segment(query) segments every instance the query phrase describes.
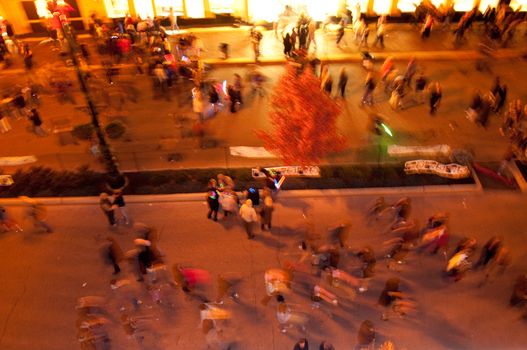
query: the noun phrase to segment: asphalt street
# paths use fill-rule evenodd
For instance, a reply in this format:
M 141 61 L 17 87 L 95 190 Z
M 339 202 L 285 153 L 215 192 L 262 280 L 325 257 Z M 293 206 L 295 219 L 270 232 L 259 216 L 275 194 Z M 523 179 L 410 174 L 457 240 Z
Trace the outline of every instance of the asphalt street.
M 373 320 L 377 333 L 377 346 L 387 339 L 393 341 L 397 349 L 524 349 L 527 341 L 527 332 L 519 310 L 510 308 L 508 302 L 515 278 L 527 268 L 525 248 L 526 235 L 525 196 L 517 193 L 488 191 L 484 193 L 426 194 L 411 194 L 413 206 L 412 216 L 423 226 L 428 217 L 438 211 L 450 212 L 451 249 L 462 236 L 476 237 L 480 248 L 492 235 L 501 235 L 512 254 L 512 265 L 502 274 L 497 274 L 483 285 L 484 271 L 470 271 L 465 278 L 456 283 L 443 280 L 441 272 L 446 263 L 444 257 L 411 252 L 403 265 L 398 265 L 396 270 L 388 270 L 385 259 L 386 247 L 381 243 L 391 237 L 384 232 L 391 217 L 388 213 L 377 223 L 368 223 L 364 214 L 376 197 L 363 191 L 351 196 L 326 195 L 320 191 L 316 197 L 301 197 L 278 194 L 272 231 L 268 232 L 257 231 L 255 240 L 248 240 L 239 222 L 233 218 L 216 222 L 206 219 L 205 201 L 149 202 L 128 204 L 132 220 L 154 226 L 161 232 L 159 246 L 169 267 L 176 263 L 211 271 L 213 284 L 202 291 L 203 297 L 214 298 L 216 276 L 221 273 L 242 279 L 236 288 L 240 298 L 238 303 L 227 298 L 223 307 L 232 312 L 232 319 L 221 324 L 225 338 L 236 342 L 236 349 L 288 350 L 292 348 L 298 337 L 305 336 L 314 347 L 323 339 L 332 342 L 337 350 L 354 348 L 359 324 L 366 319 Z M 142 301 L 141 314 L 148 317 L 148 328 L 142 343 L 126 334 L 121 324 L 118 306 L 122 299 L 109 287 L 113 269 L 104 260 L 100 249 L 107 236 L 115 237 L 124 250 L 132 249 L 134 234 L 124 225 L 110 231 L 94 197 L 93 204 L 48 206 L 48 221 L 56 231 L 50 234 L 36 232 L 23 219 L 23 207 L 8 207 L 13 216 L 23 224 L 24 233 L 0 233 L 2 248 L 0 282 L 0 348 L 7 350 L 43 349 L 66 350 L 78 348 L 75 306 L 78 298 L 89 295 L 106 297 L 112 349 L 205 349 L 205 337 L 199 326 L 199 300 L 177 291 L 172 297 L 173 307 L 155 304 L 142 288 L 126 266 L 118 278 L 130 279 Z M 263 273 L 267 269 L 281 266 L 285 261 L 298 261 L 302 253 L 298 247 L 306 225 L 302 212 L 315 220 L 315 232 L 325 241 L 328 229 L 349 219 L 353 226 L 349 244 L 351 248 L 341 252 L 341 269 L 359 277 L 360 262 L 352 253 L 368 244 L 374 248 L 379 263 L 367 291 L 352 298 L 349 290 L 327 286 L 342 301 L 339 307 L 324 305 L 319 309 L 312 309 L 308 289 L 317 279 L 301 272 L 294 275 L 292 291 L 284 296 L 294 309 L 305 311 L 309 316 L 306 333 L 291 328 L 286 334 L 280 333 L 275 315 L 276 302 L 264 306 L 259 302 L 265 294 Z M 386 311 L 377 305 L 377 299 L 385 281 L 394 276 L 402 278 L 401 290 L 417 303 L 417 310 L 402 318 L 393 315 L 386 321 L 381 320 L 381 314 Z M 388 203 L 397 200 L 400 195 L 386 195 Z

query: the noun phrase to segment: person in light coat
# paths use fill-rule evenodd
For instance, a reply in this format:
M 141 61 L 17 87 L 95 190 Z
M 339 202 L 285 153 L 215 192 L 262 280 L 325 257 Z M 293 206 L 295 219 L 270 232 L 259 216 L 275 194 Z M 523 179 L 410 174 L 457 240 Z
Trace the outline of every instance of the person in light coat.
M 244 224 L 247 235 L 249 239 L 253 239 L 254 235 L 253 230 L 254 224 L 258 219 L 257 213 L 252 204 L 252 200 L 247 199 L 240 209 L 239 214 Z

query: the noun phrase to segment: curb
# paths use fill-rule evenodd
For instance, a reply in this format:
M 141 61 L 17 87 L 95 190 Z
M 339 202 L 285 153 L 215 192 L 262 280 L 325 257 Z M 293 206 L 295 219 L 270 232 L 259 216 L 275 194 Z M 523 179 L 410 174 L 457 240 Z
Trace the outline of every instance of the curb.
M 287 190 L 281 191 L 279 196 L 282 198 L 307 198 L 340 197 L 376 195 L 404 194 L 409 193 L 413 195 L 418 195 L 454 193 L 478 193 L 482 192 L 482 188 L 479 179 L 475 178 L 476 184 L 424 186 L 400 187 L 385 187 L 342 189 L 306 190 Z M 198 193 L 167 194 L 161 195 L 130 195 L 126 196 L 126 202 L 138 204 L 144 203 L 195 202 L 205 201 L 204 192 Z M 33 198 L 46 205 L 98 205 L 99 201 L 99 197 L 41 197 L 43 198 Z M 0 198 L 0 205 L 9 206 L 17 206 L 24 205 L 24 202 L 17 198 Z

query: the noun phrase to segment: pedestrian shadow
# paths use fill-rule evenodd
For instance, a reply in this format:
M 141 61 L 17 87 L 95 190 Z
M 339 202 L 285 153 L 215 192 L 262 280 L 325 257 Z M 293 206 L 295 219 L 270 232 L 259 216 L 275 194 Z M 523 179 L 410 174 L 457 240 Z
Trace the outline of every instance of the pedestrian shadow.
M 225 218 L 218 220 L 218 222 L 225 230 L 230 231 L 234 229 L 235 227 L 239 227 L 241 226 L 237 220 L 234 218 L 229 217 Z
M 270 247 L 281 249 L 285 248 L 288 246 L 286 244 L 277 239 L 273 237 L 265 236 L 261 234 L 256 234 L 254 240 L 262 243 Z
M 470 348 L 466 342 L 470 337 L 449 321 L 436 315 L 423 313 L 421 316 L 421 320 L 427 320 L 427 322 L 420 322 L 421 330 L 435 339 L 447 349 L 463 349 Z
M 287 238 L 295 238 L 302 237 L 304 231 L 300 228 L 289 227 L 285 226 L 287 227 L 272 228 L 272 229 L 268 231 L 271 235 L 276 236 Z
M 287 198 L 286 200 L 280 201 L 280 203 L 283 207 L 288 208 L 296 208 L 300 209 L 305 212 L 309 209 L 310 209 L 311 205 L 305 199 L 299 198 Z

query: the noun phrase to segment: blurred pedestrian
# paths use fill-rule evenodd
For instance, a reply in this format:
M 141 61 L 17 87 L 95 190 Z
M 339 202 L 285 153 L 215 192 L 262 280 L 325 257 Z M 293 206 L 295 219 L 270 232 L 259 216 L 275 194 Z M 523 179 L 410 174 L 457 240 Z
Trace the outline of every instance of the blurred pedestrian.
M 209 209 L 208 213 L 207 214 L 207 218 L 210 219 L 212 218 L 215 221 L 217 221 L 217 217 L 219 209 L 219 205 L 220 195 L 217 189 L 217 183 L 215 179 L 210 179 L 207 191 L 207 202 Z
M 25 65 L 26 70 L 30 71 L 33 67 L 33 53 L 28 44 L 24 44 L 23 51 L 24 67 Z
M 385 30 L 385 26 L 384 22 L 381 21 L 381 22 L 377 24 L 376 35 L 376 36 L 375 40 L 373 44 L 375 47 L 379 43 L 382 49 L 384 49 L 384 40 Z
M 238 197 L 235 191 L 227 188 L 220 193 L 220 198 L 219 198 L 224 217 L 226 219 L 229 215 L 234 216 L 237 214 L 238 205 L 239 201 Z
M 46 222 L 47 216 L 47 208 L 41 203 L 33 199 L 26 196 L 20 196 L 19 198 L 28 206 L 26 213 L 27 217 L 33 222 L 34 227 L 44 229 L 48 233 L 52 233 L 53 231 L 52 227 Z
M 361 105 L 366 105 L 373 106 L 373 94 L 376 84 L 372 73 L 371 72 L 367 74 L 367 75 L 365 83 L 365 91 L 361 101 Z
M 111 262 L 114 269 L 113 275 L 118 274 L 121 270 L 119 264 L 123 259 L 124 255 L 122 250 L 114 237 L 107 237 L 107 239 L 110 243 L 107 249 L 108 249 L 108 256 Z
M 342 20 L 339 22 L 339 26 L 337 32 L 336 43 L 337 47 L 341 48 L 340 47 L 340 42 L 344 39 L 343 44 L 344 42 L 344 46 L 347 46 L 347 43 L 345 39 L 344 40 L 345 32 L 345 25 L 344 20 Z
M 43 122 L 41 118 L 39 113 L 36 108 L 32 108 L 29 112 L 28 117 L 32 124 L 34 133 L 38 136 L 43 136 L 47 135 L 46 131 L 44 130 L 42 126 Z
M 325 341 L 322 341 L 319 347 L 319 350 L 335 350 L 335 349 L 332 344 L 324 340 Z
M 308 50 L 312 41 L 315 49 L 316 51 L 317 46 L 315 38 L 315 35 L 317 24 L 315 20 L 311 19 L 309 22 L 308 27 L 308 29 L 307 48 Z
M 245 203 L 241 207 L 239 213 L 242 220 L 244 224 L 245 230 L 249 239 L 253 239 L 254 237 L 253 229 L 254 224 L 258 219 L 257 214 L 253 206 L 251 199 L 247 199 Z
M 338 85 L 341 96 L 344 100 L 345 96 L 346 87 L 348 80 L 348 75 L 345 68 L 343 66 L 340 71 Z
M 375 337 L 375 330 L 373 322 L 369 320 L 366 320 L 362 322 L 358 332 L 357 338 L 357 342 L 360 347 L 363 348 L 369 348 L 373 343 L 374 345 Z
M 268 196 L 264 198 L 264 204 L 259 211 L 261 219 L 261 229 L 262 231 L 266 230 L 266 226 L 267 226 L 267 230 L 271 230 L 272 220 L 272 214 L 274 210 L 273 201 L 271 197 L 272 196 Z
M 309 346 L 308 342 L 306 338 L 301 338 L 295 345 L 293 349 L 294 350 L 309 350 Z
M 122 217 L 123 217 L 125 225 L 129 225 L 130 223 L 130 219 L 126 209 L 126 206 L 123 195 L 122 190 L 118 190 L 114 191 L 113 196 L 112 206 L 117 206 Z
M 23 230 L 18 224 L 15 220 L 11 219 L 5 207 L 1 206 L 0 207 L 0 227 L 2 230 L 2 232 L 8 232 L 13 230 L 16 232 L 22 232 Z
M 415 57 L 412 57 L 409 61 L 406 70 L 404 74 L 404 78 L 406 83 L 408 87 L 411 87 L 411 85 L 413 78 L 417 71 L 417 65 Z
M 439 82 L 434 82 L 436 83 L 431 84 L 430 89 L 429 103 L 430 107 L 430 114 L 433 115 L 435 114 L 440 104 L 442 97 L 442 90 L 441 86 Z
M 289 33 L 285 33 L 287 34 L 283 37 L 284 55 L 289 56 L 287 57 L 291 56 L 292 51 L 292 47 L 291 38 Z
M 114 210 L 115 210 L 117 206 L 112 204 L 110 197 L 107 193 L 103 192 L 104 193 L 100 193 L 99 199 L 100 197 L 99 204 L 101 209 L 106 216 L 111 226 L 115 227 L 116 225 Z

